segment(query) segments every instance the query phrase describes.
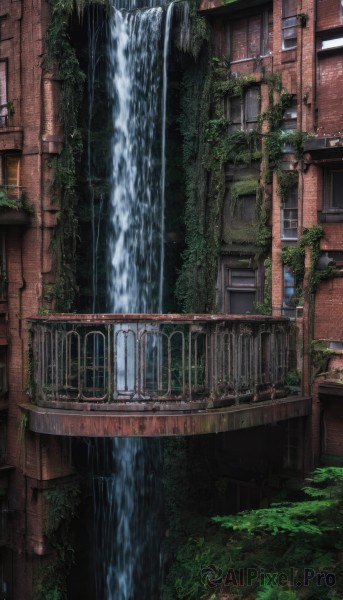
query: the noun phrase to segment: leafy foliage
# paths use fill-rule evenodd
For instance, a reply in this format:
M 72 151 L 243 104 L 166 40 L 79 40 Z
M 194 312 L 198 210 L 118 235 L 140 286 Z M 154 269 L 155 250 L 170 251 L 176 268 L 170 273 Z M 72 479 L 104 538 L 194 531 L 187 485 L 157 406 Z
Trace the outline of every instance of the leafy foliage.
M 55 70 L 61 80 L 60 117 L 64 135 L 64 143 L 62 151 L 53 166 L 55 170 L 54 188 L 56 201 L 60 201 L 60 213 L 58 226 L 55 232 L 54 248 L 57 264 L 58 277 L 55 287 L 55 310 L 68 312 L 72 308 L 75 290 L 76 256 L 77 224 L 76 210 L 77 202 L 76 186 L 77 180 L 76 175 L 82 152 L 82 139 L 80 130 L 78 126 L 79 115 L 83 94 L 85 76 L 80 68 L 75 49 L 71 46 L 68 30 L 68 24 L 74 6 L 71 0 L 53 2 L 51 17 L 45 41 L 46 48 L 45 65 L 46 70 Z
M 80 489 L 78 484 L 73 482 L 44 492 L 45 508 L 44 533 L 48 539 L 53 555 L 42 567 L 38 575 L 35 590 L 34 600 L 66 600 L 67 596 L 67 577 L 74 560 L 74 552 L 71 533 L 71 524 L 76 515 L 77 508 L 80 501 Z
M 342 535 L 343 523 L 343 469 L 335 467 L 315 469 L 304 490 L 304 499 L 291 502 L 277 503 L 268 508 L 243 512 L 235 515 L 214 518 L 215 523 L 222 525 L 220 530 L 212 529 L 205 520 L 192 524 L 199 529 L 192 531 L 179 547 L 173 572 L 177 580 L 173 598 L 185 598 L 192 600 L 219 598 L 226 592 L 241 598 L 255 598 L 259 600 L 295 600 L 315 598 L 319 600 L 342 597 L 343 587 L 342 581 L 343 569 L 340 558 L 343 547 Z M 226 584 L 226 575 L 230 570 L 248 569 L 254 568 L 257 573 L 283 573 L 287 577 L 281 585 L 279 580 L 271 581 L 257 577 L 251 585 L 235 583 Z M 304 586 L 304 571 L 307 567 L 313 569 L 313 573 L 333 573 L 336 578 L 335 586 L 320 585 L 315 576 Z M 229 534 L 223 537 L 223 531 Z

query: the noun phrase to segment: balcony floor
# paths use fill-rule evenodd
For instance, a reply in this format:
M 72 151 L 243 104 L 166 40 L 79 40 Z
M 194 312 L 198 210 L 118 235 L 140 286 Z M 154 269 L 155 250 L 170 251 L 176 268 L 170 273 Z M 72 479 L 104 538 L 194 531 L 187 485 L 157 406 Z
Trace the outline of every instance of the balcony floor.
M 123 412 L 115 412 L 99 410 L 90 410 L 90 405 L 85 405 L 85 410 L 67 410 L 52 408 L 45 408 L 30 404 L 20 405 L 21 410 L 30 418 L 28 428 L 35 433 L 76 437 L 132 437 L 136 436 L 149 437 L 198 435 L 231 431 L 276 423 L 284 420 L 306 416 L 311 413 L 311 398 L 292 396 L 280 400 L 263 402 L 245 405 L 238 405 L 222 408 L 193 409 L 186 405 L 172 411 L 163 409 L 156 403 L 153 411 L 134 410 Z

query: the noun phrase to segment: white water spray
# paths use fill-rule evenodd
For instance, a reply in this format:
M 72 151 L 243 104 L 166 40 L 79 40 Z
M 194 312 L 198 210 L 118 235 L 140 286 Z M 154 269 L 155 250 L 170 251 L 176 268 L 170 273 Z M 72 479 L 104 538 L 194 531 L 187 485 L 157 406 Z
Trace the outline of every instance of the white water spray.
M 164 246 L 164 198 L 166 155 L 167 62 L 172 12 L 171 6 L 165 11 L 150 0 L 148 8 L 140 10 L 133 0 L 128 0 L 125 7 L 113 9 L 110 21 L 110 39 L 108 55 L 108 86 L 113 125 L 112 162 L 108 247 L 108 311 L 115 313 L 153 313 L 162 311 Z M 159 441 L 133 437 L 99 441 L 95 446 L 98 463 L 93 481 L 96 537 L 96 600 L 150 600 L 159 598 L 161 579 L 161 528 L 158 524 L 159 512 L 159 483 L 158 479 Z

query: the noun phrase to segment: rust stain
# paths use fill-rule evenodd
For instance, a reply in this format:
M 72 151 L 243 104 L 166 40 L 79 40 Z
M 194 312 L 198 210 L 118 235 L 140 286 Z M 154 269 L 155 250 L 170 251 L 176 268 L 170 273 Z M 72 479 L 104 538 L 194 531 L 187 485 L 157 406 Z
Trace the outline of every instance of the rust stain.
M 242 407 L 238 406 L 234 408 L 186 413 L 169 413 L 165 412 L 153 413 L 125 413 L 95 412 L 66 411 L 51 409 L 45 409 L 32 405 L 23 405 L 19 408 L 28 412 L 30 416 L 30 422 L 29 427 L 31 431 L 50 435 L 95 437 L 134 436 L 160 437 L 167 436 L 186 436 L 225 432 L 259 426 L 301 416 L 309 415 L 311 411 L 311 398 L 291 397 L 278 402 L 261 403 Z

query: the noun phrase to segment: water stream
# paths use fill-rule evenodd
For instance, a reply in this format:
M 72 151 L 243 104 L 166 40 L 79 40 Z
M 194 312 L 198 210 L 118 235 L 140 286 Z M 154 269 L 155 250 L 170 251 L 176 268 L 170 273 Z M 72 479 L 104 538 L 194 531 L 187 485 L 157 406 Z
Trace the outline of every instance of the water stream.
M 154 1 L 150 0 L 148 8 L 139 8 L 139 0 L 128 0 L 111 11 L 109 27 L 108 66 L 108 92 L 113 124 L 108 245 L 108 274 L 107 297 L 108 313 L 153 313 L 162 312 L 164 244 L 164 207 L 167 86 L 167 63 L 172 7 L 154 6 Z M 116 438 L 90 443 L 89 461 L 93 474 L 96 600 L 158 600 L 160 596 L 163 558 L 162 553 L 162 528 L 159 524 L 161 509 L 161 492 L 158 474 L 161 458 L 159 440 L 138 438 Z

